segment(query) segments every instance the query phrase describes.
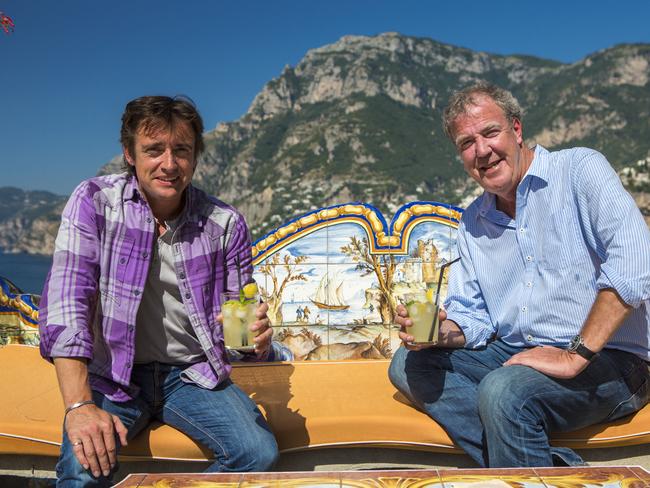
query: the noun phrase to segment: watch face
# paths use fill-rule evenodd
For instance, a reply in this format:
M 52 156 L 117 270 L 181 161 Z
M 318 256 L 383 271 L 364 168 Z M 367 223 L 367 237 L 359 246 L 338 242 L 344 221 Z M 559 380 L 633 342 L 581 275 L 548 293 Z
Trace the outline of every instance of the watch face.
M 581 335 L 579 334 L 572 338 L 569 346 L 567 350 L 571 353 L 577 354 L 590 361 L 598 354 L 589 349 L 584 345 L 584 341 Z
M 581 336 L 578 334 L 571 339 L 569 346 L 569 351 L 576 351 L 577 348 L 581 345 L 583 341 Z

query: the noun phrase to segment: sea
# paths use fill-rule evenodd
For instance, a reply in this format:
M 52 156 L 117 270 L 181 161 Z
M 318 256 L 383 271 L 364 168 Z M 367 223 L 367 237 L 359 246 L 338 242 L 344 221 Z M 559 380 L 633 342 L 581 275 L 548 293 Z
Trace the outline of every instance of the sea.
M 51 256 L 33 255 L 24 253 L 12 254 L 8 254 L 0 252 L 0 276 L 6 278 L 12 282 L 25 293 L 41 295 L 45 279 L 51 265 Z

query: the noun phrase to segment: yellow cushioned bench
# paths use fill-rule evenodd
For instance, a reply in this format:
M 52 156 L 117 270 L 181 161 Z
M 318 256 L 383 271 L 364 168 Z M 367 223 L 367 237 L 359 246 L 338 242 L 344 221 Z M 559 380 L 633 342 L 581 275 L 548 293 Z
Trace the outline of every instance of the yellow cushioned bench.
M 287 363 L 243 364 L 234 367 L 233 378 L 261 407 L 277 438 L 281 451 L 286 452 L 318 447 L 355 446 L 405 447 L 441 452 L 462 452 L 454 446 L 444 430 L 427 416 L 403 402 L 387 377 L 388 361 L 354 360 L 339 362 L 315 361 Z M 42 359 L 37 348 L 18 345 L 0 347 L 0 381 L 3 393 L 0 402 L 0 454 L 20 454 L 58 456 L 63 408 L 58 388 L 54 367 Z M 553 436 L 554 443 L 574 448 L 611 447 L 643 444 L 650 442 L 650 405 L 636 414 L 609 424 L 598 425 L 577 431 Z M 210 453 L 183 434 L 167 426 L 156 424 L 136 438 L 120 453 L 124 460 L 143 460 L 162 459 L 196 461 L 209 459 Z

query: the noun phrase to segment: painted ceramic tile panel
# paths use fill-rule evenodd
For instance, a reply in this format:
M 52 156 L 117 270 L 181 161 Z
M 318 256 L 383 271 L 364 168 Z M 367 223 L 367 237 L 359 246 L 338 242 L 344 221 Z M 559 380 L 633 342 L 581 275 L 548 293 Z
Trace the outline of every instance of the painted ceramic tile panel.
M 448 261 L 451 255 L 452 249 L 455 248 L 455 241 L 451 233 L 452 227 L 443 223 L 435 221 L 422 221 L 416 225 L 410 234 L 408 245 L 409 257 L 419 257 L 422 262 L 440 264 Z
M 323 282 L 327 274 L 327 264 L 311 264 L 309 256 L 292 256 L 282 251 L 273 256 L 265 263 L 257 267 L 258 272 L 265 275 L 266 284 L 262 290 L 262 298 L 269 303 L 269 316 L 272 326 L 321 325 L 328 325 L 328 320 L 327 310 L 321 310 L 313 302 L 322 294 L 327 293 L 327 289 L 323 289 Z
M 344 326 L 330 325 L 329 330 L 328 353 L 327 358 L 320 356 L 315 356 L 311 359 L 347 360 L 352 359 L 388 359 L 392 357 L 392 352 L 389 334 L 389 329 L 381 325 L 349 326 Z
M 372 254 L 370 251 L 369 236 L 365 229 L 357 223 L 347 222 L 338 224 L 330 224 L 328 228 L 328 264 L 339 264 L 343 263 L 356 264 L 365 260 Z
M 256 244 L 256 251 L 261 252 L 256 270 L 263 275 L 266 282 L 262 295 L 269 302 L 272 325 L 286 328 L 276 331 L 276 337 L 291 349 L 297 359 L 388 359 L 400 343 L 394 321 L 396 304 L 407 302 L 408 294 L 433 288 L 440 291 L 441 301 L 446 294 L 447 274 L 443 275 L 440 285 L 440 270 L 451 261 L 455 251 L 455 230 L 453 221 L 424 212 L 433 209 L 448 211 L 447 207 L 420 204 L 403 206 L 390 225 L 405 231 L 403 236 L 396 231 L 389 235 L 389 227 L 374 208 L 361 205 L 345 205 L 328 208 L 295 220 L 288 226 L 296 235 L 288 234 L 287 227 L 280 228 Z M 308 230 L 298 230 L 298 223 L 303 222 L 320 226 L 317 231 L 307 234 Z M 319 223 L 315 216 L 323 217 L 324 221 Z
M 451 262 L 456 247 L 455 242 L 455 233 L 452 237 L 450 226 L 436 221 L 424 221 L 417 224 L 410 233 L 408 247 L 408 256 L 400 258 L 400 264 L 396 281 L 405 283 L 423 285 L 427 288 L 434 288 L 437 292 L 439 282 L 441 278 L 441 270 L 445 269 L 447 264 Z M 440 287 L 441 300 L 446 294 L 446 285 L 448 273 L 444 273 Z
M 329 230 L 327 225 L 308 234 L 301 236 L 287 245 L 283 247 L 283 251 L 293 256 L 309 256 L 311 264 L 326 264 L 328 261 Z
M 274 328 L 274 340 L 278 341 L 291 350 L 295 360 L 304 360 L 327 359 L 329 355 L 329 327 L 325 326 L 315 326 L 302 326 L 280 327 Z
M 379 283 L 382 266 L 375 268 L 368 266 L 361 267 L 357 264 L 331 264 L 327 266 L 328 282 L 326 290 L 328 294 L 324 299 L 325 303 L 319 306 L 331 307 L 329 311 L 329 326 L 381 324 L 378 295 L 380 287 Z
M 433 289 L 440 294 L 439 302 L 442 303 L 447 294 L 447 284 L 450 268 L 458 254 L 455 241 L 457 229 L 441 222 L 433 221 L 422 221 L 416 225 L 410 235 L 408 246 L 409 254 L 407 259 L 402 259 L 398 273 L 404 273 L 396 278 L 397 282 L 403 281 L 412 285 L 424 286 Z
M 367 326 L 313 326 L 278 327 L 274 329 L 274 339 L 292 351 L 295 360 L 338 360 L 361 359 L 390 359 L 395 346 L 390 337 L 391 330 L 381 325 Z

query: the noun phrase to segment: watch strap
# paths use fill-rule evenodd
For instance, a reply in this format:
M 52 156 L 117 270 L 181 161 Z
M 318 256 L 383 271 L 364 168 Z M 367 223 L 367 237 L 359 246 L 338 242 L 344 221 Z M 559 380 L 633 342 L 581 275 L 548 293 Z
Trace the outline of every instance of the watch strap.
M 579 344 L 576 348 L 574 352 L 584 358 L 590 361 L 595 357 L 598 356 L 596 352 L 592 351 L 582 344 Z
M 597 356 L 597 353 L 591 350 L 584 345 L 584 341 L 581 335 L 578 334 L 572 339 L 568 350 L 570 353 L 577 354 L 589 361 L 590 361 Z

